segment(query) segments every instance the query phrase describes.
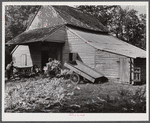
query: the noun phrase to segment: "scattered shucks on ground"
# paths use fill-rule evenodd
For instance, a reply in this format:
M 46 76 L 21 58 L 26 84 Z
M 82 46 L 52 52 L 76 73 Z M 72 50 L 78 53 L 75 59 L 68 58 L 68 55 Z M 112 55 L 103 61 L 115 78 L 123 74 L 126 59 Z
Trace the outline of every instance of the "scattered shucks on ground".
M 47 107 L 48 106 L 53 105 L 56 103 L 60 103 L 58 104 L 62 105 L 64 99 L 69 99 L 74 93 L 74 89 L 76 89 L 76 84 L 71 83 L 70 80 L 65 80 L 62 78 L 54 78 L 52 79 L 46 78 L 37 80 L 33 81 L 30 81 L 30 78 L 28 81 L 20 83 L 17 84 L 17 86 L 7 87 L 5 89 L 5 109 L 8 110 L 17 110 L 21 108 L 22 110 L 26 110 L 29 109 L 34 110 L 38 108 L 41 110 L 41 108 L 43 109 Z
M 63 112 L 68 112 L 73 113 L 71 112 L 82 113 L 93 113 L 91 112 L 101 113 L 105 112 L 110 113 L 112 112 L 117 113 L 142 113 L 146 112 L 146 87 L 142 86 L 142 88 L 137 88 L 135 89 L 133 86 L 129 88 L 129 86 L 117 85 L 114 83 L 109 82 L 104 84 L 76 84 L 71 82 L 70 79 L 65 79 L 65 77 L 56 78 L 56 77 L 49 79 L 51 78 L 41 78 L 39 77 L 38 79 L 32 78 L 33 79 L 29 78 L 28 79 L 15 81 L 15 84 L 12 82 L 7 83 L 5 87 L 5 112 L 58 112 L 56 113 Z M 134 88 L 135 90 L 136 91 L 131 90 Z

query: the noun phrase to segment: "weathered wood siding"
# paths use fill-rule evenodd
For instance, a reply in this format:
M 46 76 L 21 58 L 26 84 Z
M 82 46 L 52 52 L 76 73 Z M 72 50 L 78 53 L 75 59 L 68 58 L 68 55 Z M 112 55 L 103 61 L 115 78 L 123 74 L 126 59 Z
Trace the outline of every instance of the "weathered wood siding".
M 22 62 L 23 62 L 22 59 L 23 61 L 22 56 L 24 55 L 28 56 L 26 57 L 27 59 L 26 58 L 27 62 L 26 66 L 32 66 L 32 61 L 29 49 L 30 48 L 26 45 L 19 45 L 16 49 L 12 54 L 13 59 L 14 63 L 14 66 L 24 66 Z
M 29 44 L 29 46 L 31 57 L 33 64 L 33 65 L 37 65 L 38 67 L 42 69 L 41 66 L 41 43 L 31 43 L 33 44 Z
M 122 82 L 129 82 L 130 80 L 130 65 L 129 61 L 130 59 L 126 57 L 111 53 L 103 51 L 98 50 L 96 51 L 95 64 L 95 69 L 100 72 L 104 74 L 106 77 L 115 79 L 115 81 Z
M 63 55 L 62 56 L 63 64 L 65 61 L 69 61 L 69 53 L 77 53 L 78 56 L 77 56 L 79 60 L 80 60 L 87 65 L 93 68 L 94 68 L 95 64 L 95 48 L 94 48 L 86 43 L 80 38 L 69 30 L 67 30 L 67 38 L 68 38 L 66 42 L 63 46 L 62 53 Z
M 141 69 L 141 82 L 146 82 L 146 58 L 136 58 L 138 59 L 134 59 L 134 67 L 140 67 Z
M 54 10 L 52 6 L 42 6 L 36 15 L 34 19 L 29 28 L 29 30 L 34 29 L 48 27 L 56 26 L 57 25 L 64 24 L 65 22 L 59 14 Z
M 44 41 L 52 42 L 54 42 L 58 43 L 56 42 L 61 43 L 65 43 L 66 39 L 66 31 L 64 26 L 60 28 L 56 31 L 49 35 L 51 36 L 47 37 L 48 38 Z
M 130 83 L 130 58 L 123 57 L 118 59 L 120 60 L 119 63 L 119 74 L 120 82 L 125 83 Z

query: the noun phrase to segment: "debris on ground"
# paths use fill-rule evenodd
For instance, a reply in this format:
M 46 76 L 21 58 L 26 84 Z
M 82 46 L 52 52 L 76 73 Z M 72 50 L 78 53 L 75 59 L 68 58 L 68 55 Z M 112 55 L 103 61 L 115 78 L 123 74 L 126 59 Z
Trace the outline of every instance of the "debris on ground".
M 65 80 L 62 78 L 54 78 L 50 80 L 49 78 L 44 78 L 46 79 L 39 79 L 31 82 L 29 78 L 26 82 L 21 82 L 16 85 L 18 86 L 14 86 L 10 87 L 6 86 L 5 91 L 5 110 L 8 111 L 17 110 L 19 111 L 20 109 L 25 110 L 36 110 L 38 107 L 38 110 L 43 110 L 49 106 L 56 105 L 54 104 L 59 103 L 61 106 L 66 97 L 67 100 L 68 98 L 74 94 L 73 92 L 76 87 L 76 85 L 71 83 L 70 80 Z M 71 86 L 68 86 L 69 85 Z

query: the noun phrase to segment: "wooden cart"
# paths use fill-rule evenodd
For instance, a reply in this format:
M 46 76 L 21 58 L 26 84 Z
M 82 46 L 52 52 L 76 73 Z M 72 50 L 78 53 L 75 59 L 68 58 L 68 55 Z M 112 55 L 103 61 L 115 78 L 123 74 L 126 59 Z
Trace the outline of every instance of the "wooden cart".
M 105 76 L 95 70 L 91 68 L 83 63 L 77 60 L 76 61 L 70 62 L 65 62 L 64 66 L 74 72 L 73 73 L 72 75 L 71 73 L 70 79 L 74 82 L 78 83 L 80 81 L 81 77 L 90 81 L 94 83 L 95 82 L 102 77 L 103 77 Z
M 14 66 L 14 73 L 13 71 L 14 77 L 20 77 L 18 78 L 23 77 L 29 77 L 31 75 L 32 71 L 32 66 L 25 66 L 17 67 L 19 66 Z

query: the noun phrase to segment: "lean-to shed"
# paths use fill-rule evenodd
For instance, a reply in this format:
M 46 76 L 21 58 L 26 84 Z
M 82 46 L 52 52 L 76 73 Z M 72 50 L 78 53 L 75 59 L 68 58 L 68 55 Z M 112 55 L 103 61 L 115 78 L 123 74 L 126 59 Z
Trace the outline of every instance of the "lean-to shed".
M 35 16 L 31 21 L 26 31 L 22 33 L 13 39 L 6 44 L 17 44 L 16 48 L 12 52 L 13 57 L 16 66 L 29 66 L 36 65 L 42 69 L 45 65 L 49 57 L 59 60 L 64 64 L 65 61 L 72 61 L 77 59 L 89 66 L 104 74 L 107 77 L 115 81 L 125 83 L 142 82 L 146 82 L 146 51 L 127 43 L 108 34 L 107 28 L 100 23 L 96 18 L 86 13 L 82 12 L 77 9 L 71 7 L 65 6 L 41 6 L 39 10 Z

